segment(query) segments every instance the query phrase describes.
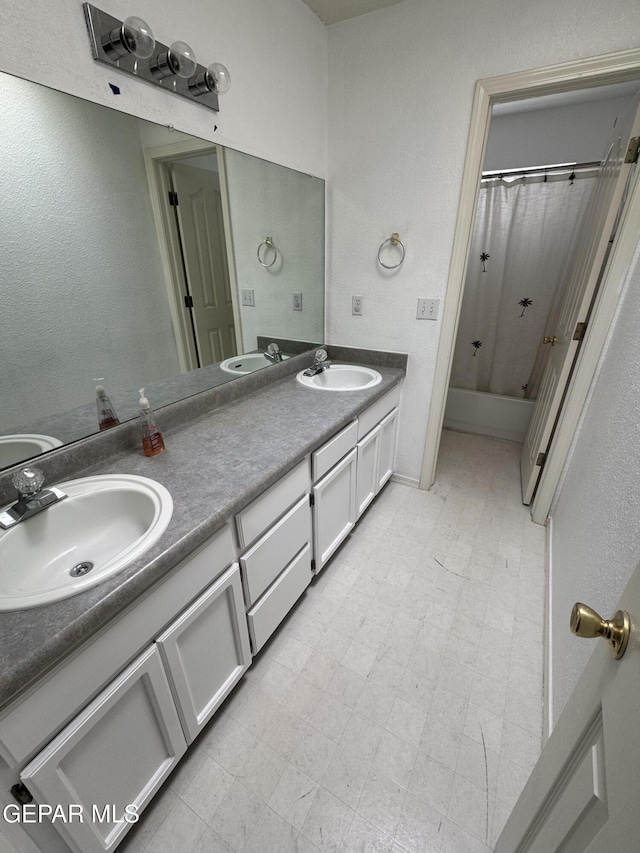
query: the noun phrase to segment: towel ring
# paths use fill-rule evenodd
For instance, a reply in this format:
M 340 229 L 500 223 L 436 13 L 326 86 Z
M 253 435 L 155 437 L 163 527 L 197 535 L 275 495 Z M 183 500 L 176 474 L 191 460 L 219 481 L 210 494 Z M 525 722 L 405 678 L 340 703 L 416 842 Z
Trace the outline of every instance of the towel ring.
M 259 244 L 257 251 L 257 258 L 262 267 L 269 268 L 273 266 L 277 258 L 278 252 L 274 245 L 271 237 L 266 237 L 263 242 Z M 266 263 L 266 257 L 269 249 L 273 250 L 273 258 L 270 263 Z M 264 245 L 266 247 L 261 256 L 261 250 Z
M 393 232 L 391 237 L 386 239 L 380 246 L 378 250 L 378 260 L 381 265 L 382 266 L 387 269 L 395 269 L 401 266 L 405 257 L 405 247 L 403 243 L 400 239 L 398 232 Z M 401 255 L 399 260 L 396 264 L 390 265 L 383 262 L 381 258 L 381 252 L 387 243 L 393 246 L 399 245 L 401 248 Z

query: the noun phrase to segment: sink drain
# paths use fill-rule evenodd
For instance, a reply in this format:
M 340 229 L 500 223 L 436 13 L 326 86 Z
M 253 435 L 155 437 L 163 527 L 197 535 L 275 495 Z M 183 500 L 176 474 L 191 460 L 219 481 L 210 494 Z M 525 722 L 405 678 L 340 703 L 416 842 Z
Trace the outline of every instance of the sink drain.
M 93 569 L 94 565 L 91 561 L 85 561 L 87 562 L 82 562 L 73 567 L 70 571 L 70 575 L 73 577 L 80 577 L 85 575 Z

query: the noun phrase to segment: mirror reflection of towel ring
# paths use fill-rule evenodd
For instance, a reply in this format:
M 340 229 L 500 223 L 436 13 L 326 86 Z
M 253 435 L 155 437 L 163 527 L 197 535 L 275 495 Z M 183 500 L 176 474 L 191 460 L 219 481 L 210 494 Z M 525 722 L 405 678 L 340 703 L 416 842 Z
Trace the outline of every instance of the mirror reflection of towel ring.
M 269 268 L 271 267 L 276 263 L 278 252 L 271 237 L 266 237 L 263 242 L 259 244 L 257 251 L 257 258 L 262 267 Z M 267 254 L 269 249 L 271 249 L 273 253 L 273 257 L 270 263 L 266 263 Z M 261 250 L 264 245 L 265 249 L 261 253 Z
M 386 239 L 379 248 L 378 253 L 378 260 L 381 265 L 382 266 L 387 269 L 397 269 L 403 263 L 405 256 L 405 247 L 399 237 L 399 233 L 395 232 L 390 236 L 392 237 Z M 381 258 L 381 252 L 388 242 L 391 246 L 400 246 L 401 253 L 400 258 L 396 264 L 389 265 L 383 262 Z

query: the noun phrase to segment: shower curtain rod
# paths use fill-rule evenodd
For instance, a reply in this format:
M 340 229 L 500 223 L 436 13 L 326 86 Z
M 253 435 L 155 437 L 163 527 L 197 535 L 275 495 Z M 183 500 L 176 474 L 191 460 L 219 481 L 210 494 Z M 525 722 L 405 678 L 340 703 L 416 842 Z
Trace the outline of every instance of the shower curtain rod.
M 541 174 L 562 171 L 572 171 L 590 169 L 601 166 L 601 161 L 592 161 L 590 162 L 555 164 L 542 166 L 521 168 L 522 169 L 510 169 L 483 171 L 482 176 L 482 180 L 494 178 L 499 178 L 507 176 L 517 176 L 529 174 Z

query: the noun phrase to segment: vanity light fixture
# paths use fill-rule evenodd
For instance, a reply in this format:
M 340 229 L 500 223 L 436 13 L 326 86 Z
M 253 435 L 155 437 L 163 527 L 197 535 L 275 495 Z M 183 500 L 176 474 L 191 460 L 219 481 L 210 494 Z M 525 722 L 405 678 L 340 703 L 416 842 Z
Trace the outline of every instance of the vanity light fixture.
M 230 86 L 230 73 L 222 63 L 215 62 L 206 67 L 198 64 L 194 52 L 189 45 L 182 41 L 174 41 L 169 47 L 155 40 L 152 30 L 144 20 L 135 16 L 129 17 L 123 22 L 88 3 L 84 3 L 85 15 L 95 60 L 130 74 L 214 110 L 219 111 L 218 96 L 227 92 Z

